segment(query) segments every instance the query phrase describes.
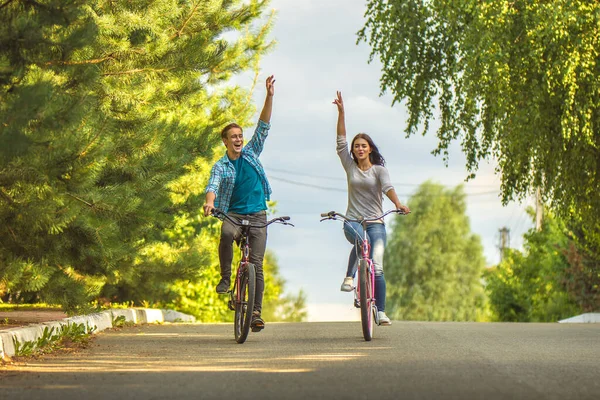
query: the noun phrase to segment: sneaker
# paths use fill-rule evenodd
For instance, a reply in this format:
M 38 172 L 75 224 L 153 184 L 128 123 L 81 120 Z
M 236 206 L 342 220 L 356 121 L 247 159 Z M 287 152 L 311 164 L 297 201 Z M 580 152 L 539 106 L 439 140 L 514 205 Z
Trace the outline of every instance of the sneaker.
M 216 287 L 216 292 L 219 294 L 224 294 L 228 292 L 230 288 L 230 280 L 228 280 L 224 278 L 222 278 L 218 285 Z
M 340 290 L 344 292 L 351 292 L 353 289 L 353 278 L 351 277 L 345 277 L 342 285 L 341 286 Z
M 252 316 L 251 323 L 251 328 L 252 332 L 258 332 L 264 329 L 265 325 L 264 321 L 261 319 L 261 315 L 258 311 L 254 311 Z
M 382 311 L 378 311 L 378 313 L 379 325 L 386 326 L 387 326 L 391 325 L 391 321 L 387 315 Z

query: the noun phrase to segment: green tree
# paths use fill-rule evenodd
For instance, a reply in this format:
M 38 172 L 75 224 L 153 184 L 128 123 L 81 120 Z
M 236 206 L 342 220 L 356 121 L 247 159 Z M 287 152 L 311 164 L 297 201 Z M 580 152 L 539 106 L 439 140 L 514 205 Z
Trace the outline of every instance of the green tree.
M 553 322 L 579 314 L 583 311 L 593 311 L 600 310 L 600 279 L 596 278 L 594 286 L 587 284 L 594 281 L 585 275 L 590 273 L 590 260 L 585 254 L 578 251 L 564 223 L 547 212 L 540 232 L 533 229 L 524 235 L 524 252 L 514 249 L 506 249 L 502 263 L 486 272 L 486 290 L 489 296 L 491 307 L 499 321 L 526 322 Z M 531 217 L 535 219 L 534 212 L 530 210 Z
M 486 297 L 481 279 L 485 266 L 482 246 L 479 237 L 471 232 L 468 218 L 466 214 L 466 197 L 461 186 L 451 189 L 445 189 L 442 185 L 426 182 L 420 186 L 408 202 L 412 212 L 406 216 L 397 216 L 392 223 L 385 254 L 384 266 L 388 291 L 387 298 L 393 318 L 406 320 L 469 321 L 485 320 L 487 318 Z
M 268 320 L 287 322 L 300 322 L 305 320 L 307 316 L 306 305 L 306 294 L 301 290 L 295 295 L 285 294 L 285 281 L 280 275 L 278 263 L 275 256 L 272 252 L 268 251 L 265 257 L 264 269 L 265 275 L 265 288 L 263 310 L 262 316 Z
M 597 254 L 600 247 L 600 129 L 600 67 L 597 50 L 600 46 L 600 3 L 587 0 L 553 0 L 544 2 L 529 0 L 463 0 L 368 0 L 365 26 L 358 34 L 359 41 L 368 42 L 372 49 L 371 58 L 378 57 L 382 63 L 381 91 L 391 91 L 395 102 L 405 102 L 409 112 L 407 136 L 419 130 L 427 132 L 435 111 L 439 111 L 438 147 L 433 154 L 443 153 L 446 161 L 450 142 L 459 140 L 467 159 L 467 170 L 474 175 L 481 159 L 497 159 L 501 180 L 503 202 L 524 197 L 540 187 L 556 214 L 578 225 L 583 234 L 581 244 Z
M 254 68 L 269 46 L 265 38 L 271 23 L 262 18 L 268 2 L 233 0 L 63 0 L 9 1 L 0 3 L 0 230 L 0 295 L 19 301 L 40 299 L 60 303 L 70 311 L 99 296 L 118 301 L 159 301 L 174 281 L 196 280 L 208 257 L 193 247 L 207 222 L 196 219 L 202 200 L 199 194 L 204 181 L 192 181 L 213 156 L 213 148 L 220 142 L 218 129 L 232 119 L 247 127 L 254 112 L 249 91 L 226 84 L 231 75 Z M 176 230 L 188 230 L 187 235 L 175 235 Z

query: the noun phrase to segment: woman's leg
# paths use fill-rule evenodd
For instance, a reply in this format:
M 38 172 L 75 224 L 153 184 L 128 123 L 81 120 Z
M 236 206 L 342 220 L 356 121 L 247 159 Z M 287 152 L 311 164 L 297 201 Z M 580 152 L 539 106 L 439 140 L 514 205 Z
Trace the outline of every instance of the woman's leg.
M 344 233 L 346 238 L 353 246 L 350 253 L 349 257 L 347 270 L 346 277 L 354 277 L 357 269 L 357 252 L 360 251 L 357 242 L 363 234 L 363 230 L 361 225 L 355 222 L 350 223 L 346 222 L 344 224 Z
M 367 232 L 371 246 L 371 258 L 374 264 L 375 274 L 375 294 L 378 311 L 385 311 L 386 295 L 386 284 L 383 269 L 383 263 L 386 241 L 386 232 L 384 224 L 376 223 L 367 225 Z

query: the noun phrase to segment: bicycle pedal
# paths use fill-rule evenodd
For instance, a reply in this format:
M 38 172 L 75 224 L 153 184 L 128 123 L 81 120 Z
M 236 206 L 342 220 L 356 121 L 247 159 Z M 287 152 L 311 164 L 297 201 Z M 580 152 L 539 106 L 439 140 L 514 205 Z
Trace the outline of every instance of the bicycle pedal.
M 233 306 L 233 302 L 234 301 L 230 300 L 228 302 L 228 308 L 233 311 L 235 310 L 235 307 Z
M 354 307 L 356 308 L 360 308 L 360 304 L 359 300 L 356 299 L 354 302 Z

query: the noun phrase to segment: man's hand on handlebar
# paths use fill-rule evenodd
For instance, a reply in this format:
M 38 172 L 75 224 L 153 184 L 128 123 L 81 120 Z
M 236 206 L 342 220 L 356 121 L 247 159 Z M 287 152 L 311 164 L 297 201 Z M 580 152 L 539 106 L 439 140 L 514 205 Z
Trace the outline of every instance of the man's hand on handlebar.
M 212 215 L 212 211 L 216 208 L 214 208 L 214 204 L 205 203 L 203 206 L 204 214 L 204 216 L 207 216 Z

